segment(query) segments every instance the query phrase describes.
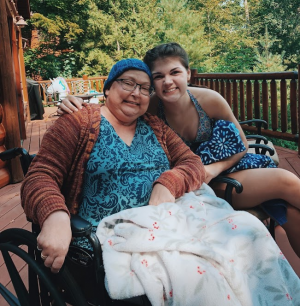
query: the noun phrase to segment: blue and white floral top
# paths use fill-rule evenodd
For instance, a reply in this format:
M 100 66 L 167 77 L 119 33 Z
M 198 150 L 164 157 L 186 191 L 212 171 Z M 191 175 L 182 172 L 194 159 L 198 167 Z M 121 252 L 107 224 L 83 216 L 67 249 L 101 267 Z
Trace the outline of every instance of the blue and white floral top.
M 137 122 L 136 131 L 130 147 L 118 136 L 113 127 L 102 115 L 101 117 L 100 132 L 87 164 L 84 181 L 82 203 L 79 210 L 79 215 L 85 219 L 91 222 L 93 226 L 97 226 L 100 220 L 106 216 L 113 214 L 125 209 L 147 205 L 151 194 L 153 182 L 164 172 L 170 169 L 170 165 L 167 157 L 164 151 L 151 128 L 143 119 L 139 118 Z

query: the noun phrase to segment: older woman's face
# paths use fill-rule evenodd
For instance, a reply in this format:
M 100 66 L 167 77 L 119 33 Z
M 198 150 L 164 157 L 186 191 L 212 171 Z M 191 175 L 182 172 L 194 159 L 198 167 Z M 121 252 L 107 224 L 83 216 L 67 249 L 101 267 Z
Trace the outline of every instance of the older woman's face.
M 150 97 L 142 94 L 141 90 L 139 85 L 132 91 L 128 91 L 123 88 L 121 81 L 114 81 L 111 86 L 106 92 L 107 97 L 106 100 L 106 105 L 112 114 L 119 120 L 125 122 L 129 122 L 135 120 L 146 112 L 150 101 Z M 149 77 L 145 72 L 137 70 L 128 70 L 117 78 L 120 79 L 129 80 L 140 84 L 145 87 L 151 86 L 151 83 Z

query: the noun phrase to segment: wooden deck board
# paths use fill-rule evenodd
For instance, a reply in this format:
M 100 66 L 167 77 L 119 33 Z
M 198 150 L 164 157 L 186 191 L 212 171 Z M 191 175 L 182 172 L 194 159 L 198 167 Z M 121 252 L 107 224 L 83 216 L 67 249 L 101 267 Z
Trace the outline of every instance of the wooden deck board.
M 26 219 L 20 204 L 20 189 L 21 183 L 10 185 L 0 188 L 0 230 L 16 227 L 24 228 L 30 230 L 30 224 Z M 45 110 L 44 120 L 35 120 L 28 124 L 27 129 L 27 139 L 23 141 L 23 147 L 28 150 L 32 154 L 37 153 L 42 138 L 46 130 L 53 124 L 57 117 L 50 117 L 48 116 L 56 112 L 56 108 L 52 107 L 46 107 Z M 289 150 L 281 147 L 276 147 L 276 149 L 280 159 L 280 168 L 283 168 L 292 172 L 300 178 L 300 159 L 296 151 Z M 300 277 L 300 260 L 292 250 L 289 244 L 286 236 L 282 228 L 278 227 L 276 229 L 276 239 L 279 246 L 299 277 Z M 12 287 L 8 274 L 4 265 L 2 256 L 0 254 L 0 283 L 5 284 L 10 290 Z M 22 277 L 26 278 L 27 272 L 20 259 L 16 259 L 21 273 Z M 0 295 L 0 306 L 6 306 L 7 304 Z

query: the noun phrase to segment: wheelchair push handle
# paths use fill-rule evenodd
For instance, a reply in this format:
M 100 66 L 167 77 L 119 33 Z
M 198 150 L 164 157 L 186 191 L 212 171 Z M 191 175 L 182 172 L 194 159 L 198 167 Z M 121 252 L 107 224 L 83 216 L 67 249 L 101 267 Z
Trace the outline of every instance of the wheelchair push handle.
M 21 162 L 22 168 L 24 175 L 27 173 L 29 166 L 31 162 L 35 155 L 30 155 L 26 149 L 19 147 L 16 148 L 14 148 L 6 150 L 0 153 L 0 158 L 3 162 L 4 161 L 10 160 L 18 156 L 20 156 L 20 160 Z
M 14 158 L 20 155 L 22 156 L 29 155 L 27 151 L 25 149 L 21 148 L 13 148 L 4 151 L 0 153 L 0 158 L 2 161 L 6 161 Z

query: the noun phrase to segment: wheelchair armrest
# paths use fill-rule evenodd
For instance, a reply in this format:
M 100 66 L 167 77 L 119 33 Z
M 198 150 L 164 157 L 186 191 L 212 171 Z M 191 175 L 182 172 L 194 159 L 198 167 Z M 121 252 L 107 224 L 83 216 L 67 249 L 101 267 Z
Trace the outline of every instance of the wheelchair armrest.
M 254 141 L 255 139 L 255 143 L 258 144 L 259 144 L 262 140 L 264 144 L 267 145 L 269 141 L 268 140 L 267 138 L 261 135 L 246 135 L 246 139 L 249 140 L 253 139 Z
M 79 216 L 71 214 L 71 220 L 72 236 L 75 237 L 86 237 L 89 241 L 91 244 L 93 248 L 94 258 L 94 263 L 95 271 L 99 271 L 103 265 L 102 250 L 100 242 L 97 236 L 93 231 L 92 233 L 92 224 Z
M 261 144 L 249 144 L 249 148 L 255 148 L 255 152 L 256 154 L 260 154 L 265 155 L 267 150 L 271 157 L 272 156 L 275 154 L 275 150 L 267 145 Z
M 232 204 L 232 196 L 233 188 L 235 188 L 236 193 L 240 193 L 243 191 L 243 187 L 241 183 L 236 180 L 232 178 L 220 175 L 210 181 L 213 183 L 215 183 L 215 182 L 219 183 L 223 183 L 227 184 L 225 190 L 225 194 L 224 199 L 230 204 Z
M 91 235 L 92 227 L 91 223 L 89 222 L 77 215 L 73 215 L 72 213 L 71 218 L 71 223 L 72 235 L 75 237 L 82 237 L 89 236 Z
M 268 128 L 268 124 L 265 120 L 259 119 L 250 119 L 252 120 L 240 121 L 239 123 L 240 125 L 244 124 L 248 124 L 255 123 L 256 128 L 257 126 L 257 131 L 260 136 L 261 134 L 261 129 L 263 125 L 265 129 Z

